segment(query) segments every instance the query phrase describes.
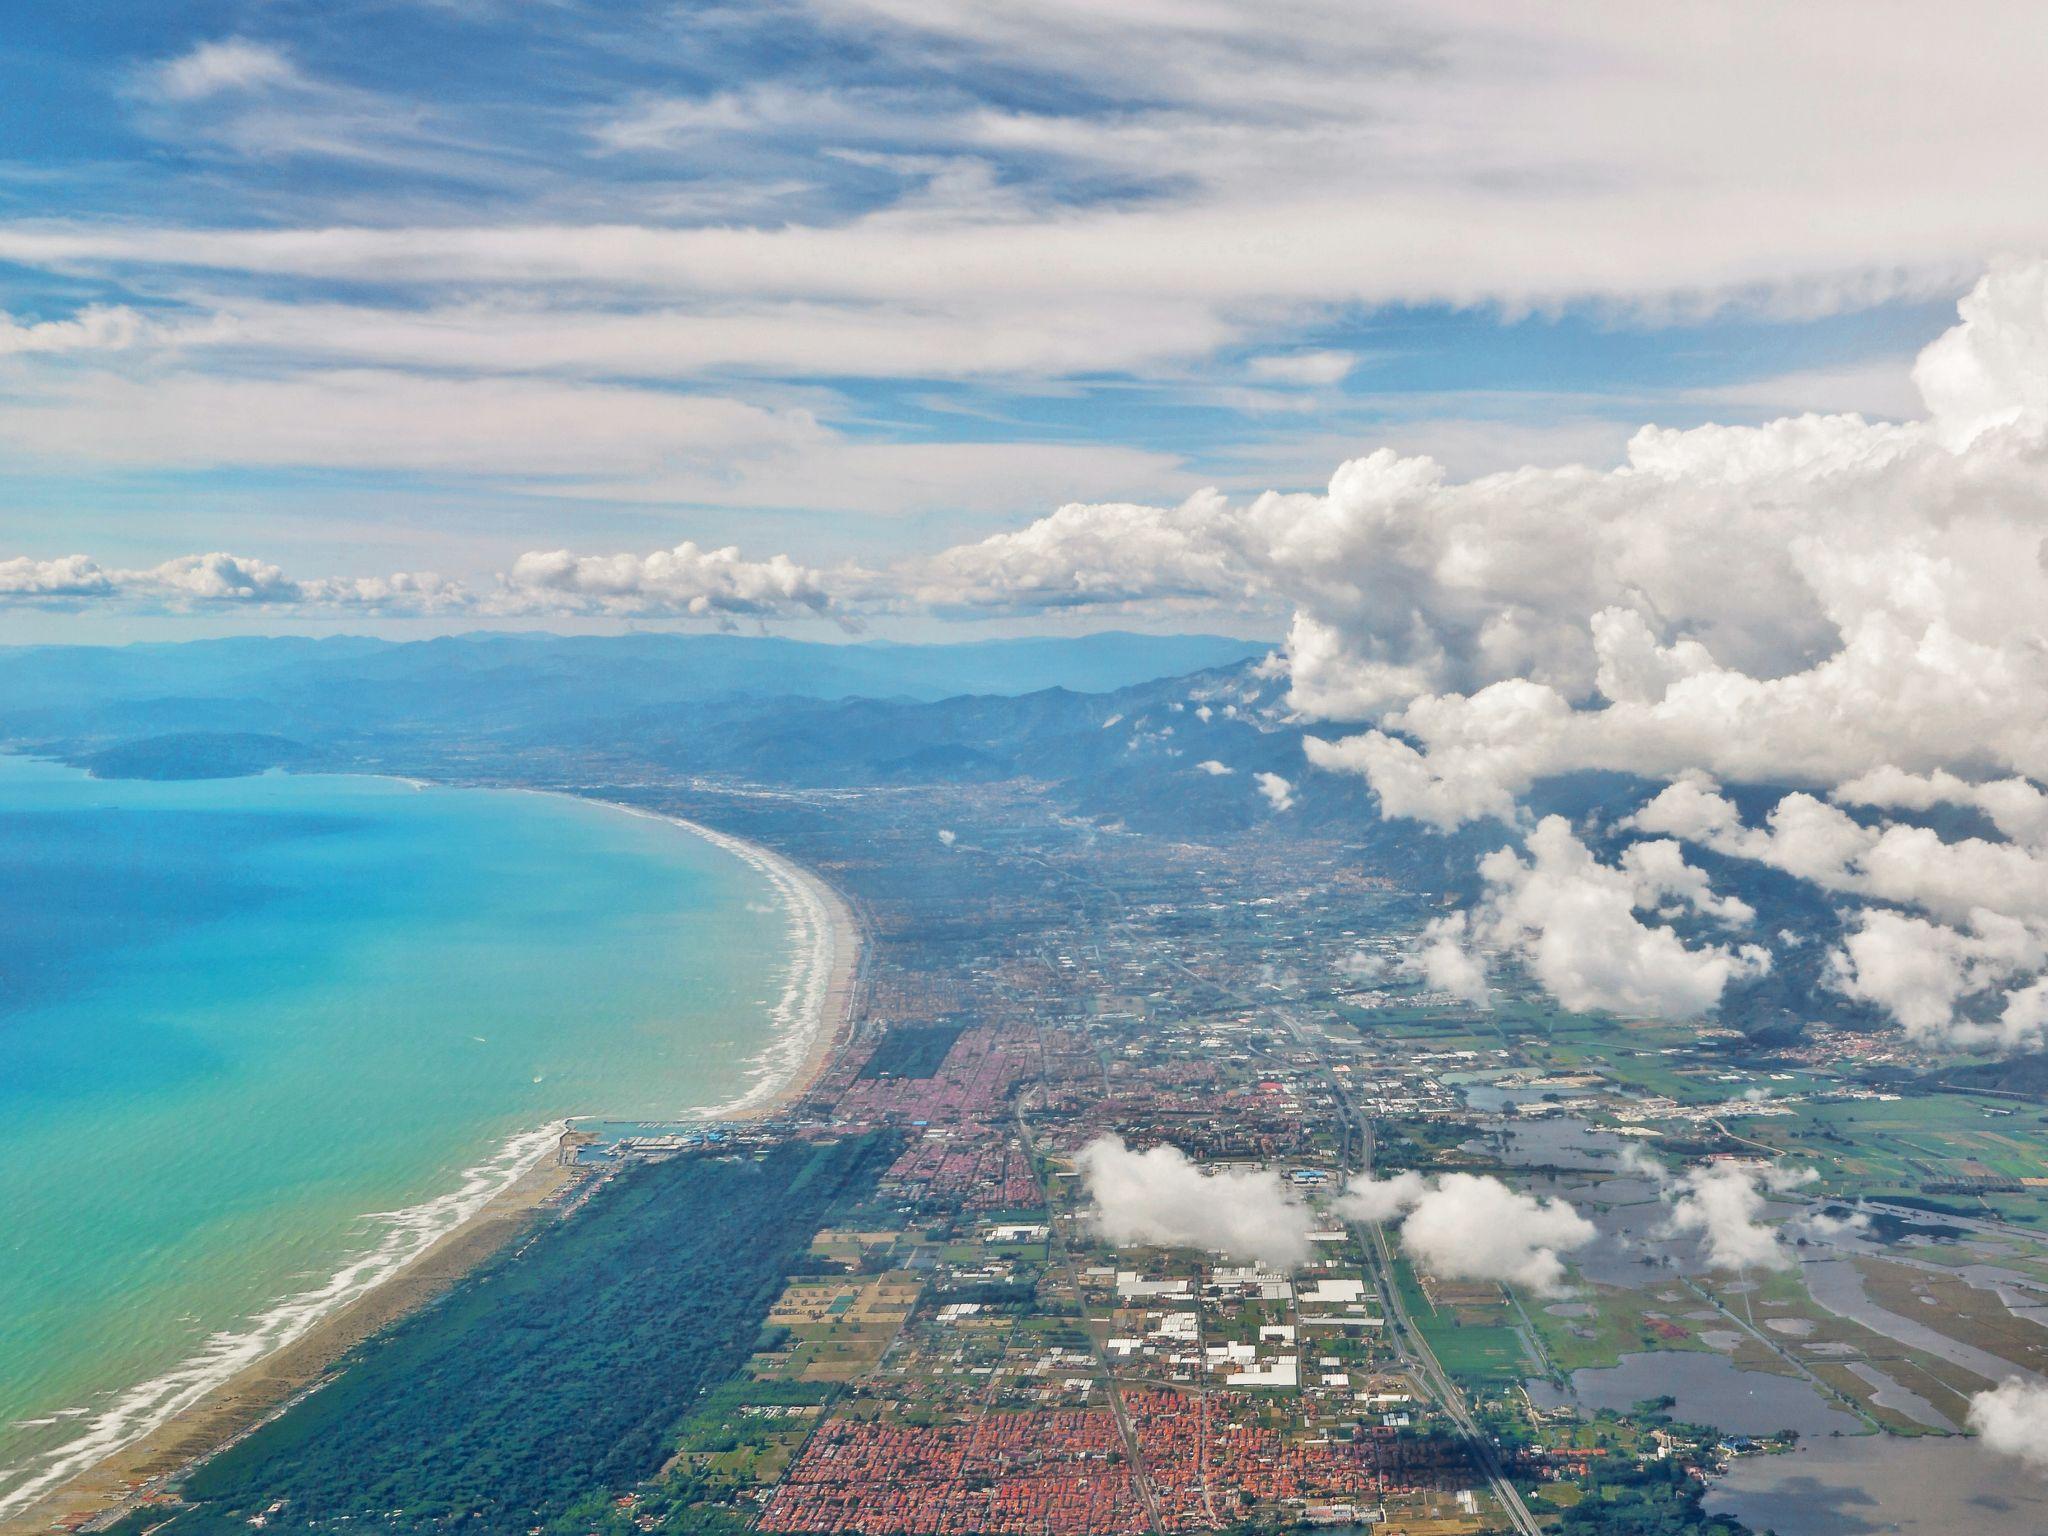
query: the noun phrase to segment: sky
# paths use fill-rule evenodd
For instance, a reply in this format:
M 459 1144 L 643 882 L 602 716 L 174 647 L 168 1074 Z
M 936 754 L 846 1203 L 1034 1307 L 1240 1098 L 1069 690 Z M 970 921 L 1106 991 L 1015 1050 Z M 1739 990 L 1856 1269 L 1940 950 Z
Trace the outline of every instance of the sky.
M 741 5 L 567 0 L 26 0 L 0 44 L 0 559 L 74 572 L 0 584 L 0 640 L 88 640 L 226 632 L 777 622 L 803 632 L 913 635 L 1099 625 L 1101 605 L 904 602 L 911 566 L 1077 503 L 1177 505 L 1196 492 L 1317 491 L 1341 462 L 1387 446 L 1467 478 L 1527 465 L 1614 467 L 1640 424 L 1756 423 L 1812 410 L 1902 421 L 1922 411 L 1909 369 L 1994 258 L 2048 249 L 2048 209 L 2025 197 L 2048 137 L 2037 99 L 2048 45 L 2023 6 L 1871 4 L 1517 7 L 1194 0 L 769 0 Z M 1290 602 L 1244 592 L 1122 605 L 1116 623 L 1280 633 Z M 593 575 L 685 547 L 661 593 Z M 861 597 L 826 603 L 763 564 L 779 557 Z M 578 573 L 543 590 L 516 575 L 526 556 Z

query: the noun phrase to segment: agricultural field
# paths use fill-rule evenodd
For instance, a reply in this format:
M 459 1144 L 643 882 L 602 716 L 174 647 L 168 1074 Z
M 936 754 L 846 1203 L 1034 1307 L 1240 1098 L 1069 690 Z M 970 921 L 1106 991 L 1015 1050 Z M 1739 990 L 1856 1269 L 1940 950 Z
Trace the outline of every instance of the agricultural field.
M 1489 1386 L 1519 1380 L 1534 1369 L 1510 1303 L 1499 1286 L 1441 1285 L 1425 1280 L 1404 1258 L 1395 1265 L 1403 1303 L 1447 1373 L 1459 1381 Z
M 771 1346 L 756 1354 L 749 1368 L 761 1380 L 845 1383 L 867 1372 L 881 1359 L 916 1304 L 922 1283 L 908 1271 L 890 1271 L 879 1275 L 793 1279 L 770 1310 L 764 1324 Z

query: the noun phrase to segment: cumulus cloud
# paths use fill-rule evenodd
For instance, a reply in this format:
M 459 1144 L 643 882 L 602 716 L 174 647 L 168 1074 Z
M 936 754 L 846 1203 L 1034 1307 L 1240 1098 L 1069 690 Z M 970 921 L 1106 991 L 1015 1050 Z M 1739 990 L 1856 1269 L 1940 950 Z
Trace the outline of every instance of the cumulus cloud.
M 1216 777 L 1229 776 L 1234 774 L 1235 770 L 1219 761 L 1212 759 L 1196 763 L 1196 769 L 1205 774 Z
M 1923 357 L 1919 375 L 1931 416 L 1897 425 L 1844 416 L 1797 416 L 1755 427 L 1643 428 L 1618 469 L 1528 468 L 1458 483 L 1433 462 L 1381 450 L 1340 466 L 1323 495 L 1266 495 L 1235 505 L 1209 492 L 1173 508 L 1082 504 L 973 550 L 983 597 L 1083 602 L 1096 593 L 1264 593 L 1294 607 L 1287 652 L 1294 705 L 1309 717 L 1373 720 L 1373 730 L 1320 749 L 1322 765 L 1364 773 L 1391 812 L 1450 826 L 1482 816 L 1512 816 L 1516 799 L 1537 778 L 1588 767 L 1667 777 L 1697 769 L 1728 779 L 1834 786 L 1887 767 L 1920 774 L 1971 767 L 2036 779 L 2048 770 L 2048 667 L 2041 637 L 2048 585 L 2041 558 L 2048 330 L 2040 266 L 2000 265 L 1964 303 L 1962 324 Z
M 1393 1221 L 1414 1207 L 1428 1191 L 1428 1182 L 1419 1172 L 1407 1171 L 1381 1179 L 1365 1176 L 1353 1178 L 1334 1204 L 1338 1212 L 1349 1220 L 1382 1223 Z
M 66 607 L 92 602 L 176 611 L 241 606 L 277 611 L 464 612 L 487 616 L 580 613 L 712 619 L 799 617 L 825 613 L 833 604 L 824 575 L 781 556 L 750 560 L 733 547 L 706 549 L 687 542 L 649 555 L 586 556 L 560 551 L 523 553 L 492 587 L 481 589 L 430 573 L 403 572 L 380 576 L 297 578 L 266 560 L 223 552 L 182 555 L 144 569 L 109 568 L 86 556 L 0 558 L 0 605 Z
M 2038 1046 L 2043 1023 L 2030 981 L 2048 959 L 2048 844 L 2042 840 L 2042 792 L 2021 779 L 1974 783 L 1942 771 L 1918 776 L 1888 767 L 1857 778 L 1835 793 L 1850 804 L 1923 811 L 1942 803 L 1981 810 L 2011 841 L 1943 837 L 1925 826 L 1869 825 L 1806 792 L 1779 798 L 1760 827 L 1749 826 L 1709 777 L 1684 774 L 1652 798 L 1627 823 L 1636 830 L 1669 833 L 1730 856 L 1754 860 L 1823 888 L 1929 913 L 1933 920 L 1881 908 L 1859 912 L 1851 935 L 1829 957 L 1827 976 L 1847 996 L 1881 1007 L 1915 1038 L 1928 1043 L 2013 1050 Z
M 2048 983 L 2019 984 L 2048 964 L 2048 942 L 2029 925 L 1984 909 L 1972 913 L 1966 926 L 1951 926 L 1879 908 L 1860 914 L 1857 927 L 1829 958 L 1829 981 L 1848 996 L 1884 1008 L 1912 1037 L 1926 1042 L 2008 1051 L 2040 1047 L 2048 1024 L 2048 1011 L 2043 1005 Z
M 577 555 L 565 550 L 522 554 L 505 580 L 509 593 L 557 610 L 579 609 L 612 614 L 672 614 L 692 617 L 751 616 L 823 611 L 831 602 L 820 573 L 778 555 L 765 560 L 747 560 L 734 545 L 708 550 L 686 540 L 672 549 L 641 555 L 624 553 L 608 556 Z
M 1276 812 L 1284 812 L 1292 809 L 1295 803 L 1294 786 L 1289 780 L 1280 775 L 1269 772 L 1258 772 L 1253 776 L 1259 792 Z
M 1671 833 L 1728 855 L 1757 861 L 1829 890 L 1852 893 L 1922 910 L 1953 921 L 1981 909 L 2035 922 L 2048 920 L 2048 850 L 1972 837 L 1949 840 L 1924 827 L 1906 825 L 1866 826 L 1838 807 L 1801 792 L 1785 795 L 1768 811 L 1764 828 L 1745 827 L 1735 809 L 1703 775 L 1687 774 L 1658 794 L 1629 820 L 1636 830 Z M 2008 820 L 2031 824 L 2031 803 L 2007 796 Z M 1866 775 L 1852 783 L 1857 795 L 1869 796 L 1869 784 L 1897 782 Z
M 75 555 L 47 560 L 19 557 L 0 560 L 0 601 L 30 602 L 54 599 L 96 598 L 109 594 L 115 589 L 114 576 L 88 557 Z
M 347 610 L 392 614 L 447 611 L 468 606 L 469 595 L 459 584 L 429 573 L 395 573 L 388 576 L 294 580 L 271 562 L 221 551 L 175 557 L 148 568 L 107 568 L 83 554 L 42 560 L 22 556 L 0 560 L 0 605 L 62 607 L 103 602 L 164 611 L 190 611 L 256 606 L 265 609 Z
M 1787 1269 L 1797 1260 L 1777 1229 L 1761 1221 L 1769 1194 L 1786 1194 L 1816 1179 L 1815 1170 L 1722 1161 L 1704 1164 L 1690 1170 L 1666 1191 L 1671 1206 L 1662 1230 L 1666 1236 L 1696 1235 L 1710 1264 L 1721 1269 Z
M 1967 1423 L 1989 1449 L 2021 1461 L 2038 1471 L 2048 1472 L 2048 1385 L 2013 1377 L 1971 1399 Z
M 1503 848 L 1481 860 L 1485 894 L 1475 909 L 1444 914 L 1425 925 L 1418 945 L 1398 962 L 1401 973 L 1464 1002 L 1484 1007 L 1488 999 L 1488 969 L 1481 950 L 1493 948 L 1518 959 L 1538 982 L 1568 1007 L 1648 1017 L 1693 1017 L 1713 1008 L 1730 982 L 1763 974 L 1770 967 L 1769 953 L 1755 944 L 1688 946 L 1669 928 L 1644 921 L 1638 913 L 1699 913 L 1724 924 L 1746 925 L 1754 915 L 1740 900 L 1715 894 L 1702 871 L 1685 862 L 1675 842 L 1643 841 L 1626 848 L 1618 865 L 1601 864 L 1560 817 L 1548 817 L 1528 836 L 1525 855 Z
M 915 603 L 938 612 L 1038 612 L 1133 603 L 1247 601 L 1266 596 L 1259 578 L 1238 555 L 1234 513 L 1223 497 L 1211 489 L 1171 509 L 1129 503 L 1069 504 L 1019 530 L 998 534 L 911 564 L 904 573 Z
M 1341 975 L 1354 980 L 1367 982 L 1376 981 L 1386 975 L 1390 967 L 1390 962 L 1386 957 L 1361 948 L 1340 957 L 1337 963 L 1337 970 Z
M 1118 1137 L 1106 1134 L 1081 1150 L 1076 1160 L 1097 1209 L 1097 1227 L 1111 1243 L 1191 1247 L 1285 1269 L 1299 1265 L 1308 1255 L 1311 1214 L 1275 1171 L 1234 1169 L 1206 1172 L 1174 1146 L 1162 1145 L 1141 1152 L 1131 1149 Z
M 1917 776 L 1887 765 L 1851 781 L 1835 791 L 1835 798 L 1843 803 L 1924 811 L 1943 804 L 1971 807 L 1983 813 L 2001 833 L 2015 842 L 2039 848 L 2048 847 L 2048 793 L 2023 779 L 2009 778 L 1973 783 L 1941 769 Z
M 1689 947 L 1669 928 L 1644 922 L 1637 914 L 1672 899 L 1724 920 L 1747 910 L 1713 895 L 1700 875 L 1669 851 L 1624 858 L 1620 866 L 1601 864 L 1560 817 L 1546 817 L 1527 838 L 1526 857 L 1508 848 L 1495 851 L 1480 862 L 1487 892 L 1471 924 L 1476 936 L 1518 956 L 1535 978 L 1566 1007 L 1662 1018 L 1694 1017 L 1713 1008 L 1729 983 L 1761 975 L 1770 968 L 1769 953 L 1758 945 Z
M 1685 1014 L 1712 1006 L 1728 984 L 1769 964 L 1760 947 L 1684 946 L 1668 926 L 1680 914 L 1741 928 L 1752 915 L 1739 899 L 1716 895 L 1670 840 L 1692 841 L 1864 900 L 1921 910 L 1947 930 L 1945 943 L 1964 987 L 2000 963 L 2016 996 L 2032 975 L 2001 957 L 2012 947 L 1988 913 L 2040 929 L 2048 901 L 2048 458 L 2048 262 L 1999 262 L 1961 302 L 1958 324 L 1921 354 L 1913 373 L 1926 415 L 1894 424 L 1848 415 L 1790 417 L 1755 427 L 1642 428 L 1615 469 L 1532 467 L 1459 482 L 1432 460 L 1380 450 L 1341 465 L 1322 494 L 1268 494 L 1239 503 L 1205 492 L 1174 507 L 1081 504 L 975 549 L 971 602 L 1069 604 L 1144 592 L 1282 602 L 1293 610 L 1283 660 L 1299 716 L 1340 724 L 1305 747 L 1312 766 L 1365 777 L 1383 813 L 1448 830 L 1488 817 L 1526 831 L 1523 798 L 1538 781 L 1585 769 L 1627 773 L 1672 785 L 1622 831 L 1649 835 L 1603 867 L 1546 832 L 1527 858 L 1495 855 L 1470 938 L 1517 951 L 1566 1004 Z M 1947 838 L 1888 814 L 1944 802 L 1981 811 L 2001 837 Z M 1887 989 L 1877 950 L 1906 931 L 1880 924 L 1840 973 L 1868 996 Z M 1760 826 L 1746 826 L 1718 788 L 1726 781 L 1788 788 Z M 2008 1032 L 2030 1029 L 2031 1001 L 2016 1003 Z
M 1521 1286 L 1546 1296 L 1560 1290 L 1565 1272 L 1561 1255 L 1588 1244 L 1596 1235 L 1595 1226 L 1565 1200 L 1538 1198 L 1512 1189 L 1495 1177 L 1450 1172 L 1430 1180 L 1410 1171 L 1384 1180 L 1354 1179 L 1336 1203 L 1339 1212 L 1354 1220 L 1385 1222 L 1405 1213 L 1398 1236 L 1405 1251 L 1420 1265 L 1441 1278 L 1494 1280 Z
M 1465 912 L 1455 912 L 1431 920 L 1423 930 L 1418 948 L 1402 957 L 1398 965 L 1402 974 L 1421 981 L 1430 991 L 1445 993 L 1456 999 L 1483 1008 L 1489 1001 L 1486 965 L 1469 944 L 1470 920 Z

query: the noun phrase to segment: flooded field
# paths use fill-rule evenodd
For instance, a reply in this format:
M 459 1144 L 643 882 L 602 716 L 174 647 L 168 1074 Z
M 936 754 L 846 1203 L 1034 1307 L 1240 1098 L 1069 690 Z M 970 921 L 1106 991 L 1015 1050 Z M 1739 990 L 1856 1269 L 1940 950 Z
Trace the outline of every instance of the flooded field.
M 1791 1454 L 1743 1458 L 1714 1483 L 1706 1502 L 1710 1510 L 1734 1514 L 1754 1529 L 1789 1536 L 2013 1536 L 2048 1531 L 2048 1483 L 1968 1439 L 1868 1437 L 1812 1440 Z
M 1738 1369 L 1721 1355 L 1687 1351 L 1627 1354 L 1616 1367 L 1575 1371 L 1570 1392 L 1561 1392 L 1549 1382 L 1535 1381 L 1527 1384 L 1532 1400 L 1545 1409 L 1572 1406 L 1588 1413 L 1604 1409 L 1625 1413 L 1637 1401 L 1664 1396 L 1675 1398 L 1671 1416 L 1685 1422 L 1711 1424 L 1731 1435 L 1766 1436 L 1789 1428 L 1806 1440 L 1829 1435 L 1858 1436 L 1867 1428 L 1858 1418 L 1834 1406 L 1801 1379 Z

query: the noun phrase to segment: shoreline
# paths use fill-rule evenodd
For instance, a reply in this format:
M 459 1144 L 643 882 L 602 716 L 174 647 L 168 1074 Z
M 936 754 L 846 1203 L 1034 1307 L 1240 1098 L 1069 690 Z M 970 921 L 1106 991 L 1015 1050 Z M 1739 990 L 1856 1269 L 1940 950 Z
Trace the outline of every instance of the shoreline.
M 587 1177 L 570 1159 L 583 1138 L 566 1124 L 548 1127 L 549 1144 L 486 1201 L 401 1264 L 343 1302 L 311 1318 L 302 1329 L 205 1388 L 165 1418 L 64 1476 L 20 1509 L 0 1518 L 0 1534 L 39 1532 L 79 1526 L 132 1505 L 193 1465 L 253 1431 L 320 1383 L 336 1360 L 384 1327 L 427 1304 L 528 1229 L 535 1214 Z
M 52 1478 L 17 1509 L 0 1515 L 0 1536 L 86 1526 L 143 1500 L 197 1463 L 237 1442 L 322 1383 L 334 1363 L 373 1334 L 436 1298 L 531 1227 L 539 1212 L 595 1175 L 574 1165 L 574 1149 L 592 1139 L 571 1120 L 511 1138 L 492 1163 L 543 1137 L 546 1143 L 517 1163 L 506 1183 L 410 1255 L 222 1374 L 194 1382 L 182 1401 L 131 1436 L 110 1439 L 103 1453 Z M 775 850 L 684 818 L 568 791 L 524 790 L 566 797 L 681 827 L 740 859 L 769 880 L 789 917 L 790 960 L 768 1042 L 750 1063 L 751 1086 L 733 1100 L 684 1114 L 697 1121 L 760 1121 L 788 1111 L 810 1093 L 848 1039 L 863 939 L 851 909 L 829 882 Z M 318 1305 L 318 1292 L 281 1300 L 275 1313 Z M 339 1286 L 364 1262 L 356 1259 L 329 1286 Z M 438 1202 L 392 1215 L 399 1223 Z M 233 1343 L 247 1348 L 252 1333 L 233 1334 Z M 163 1386 L 161 1379 L 130 1390 L 132 1394 Z M 205 1354 L 171 1375 L 205 1365 Z M 101 1426 L 129 1394 L 114 1409 L 87 1422 Z M 57 1450 L 60 1465 L 81 1454 Z M 418 790 L 437 786 L 401 779 Z M 270 1314 L 250 1325 L 259 1331 Z
M 615 801 L 571 795 L 577 799 L 681 827 L 742 860 L 767 877 L 791 913 L 792 969 L 774 1013 L 779 1016 L 771 1041 L 752 1059 L 753 1086 L 733 1099 L 688 1113 L 691 1119 L 711 1121 L 756 1121 L 775 1117 L 801 1101 L 821 1079 L 848 1038 L 864 939 L 851 908 L 837 890 L 813 871 L 771 848 L 683 817 Z

